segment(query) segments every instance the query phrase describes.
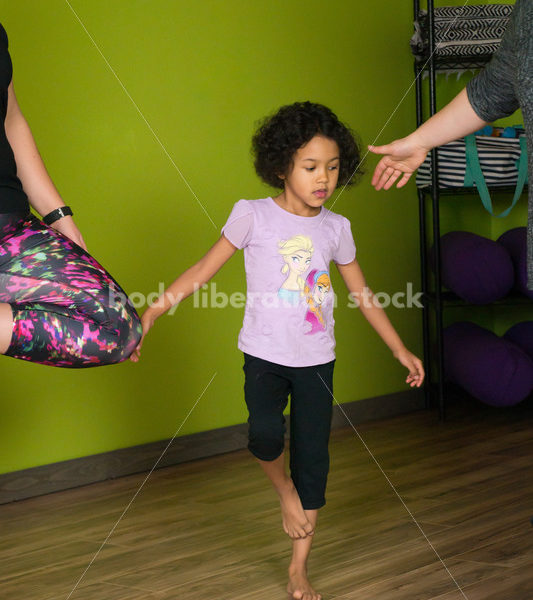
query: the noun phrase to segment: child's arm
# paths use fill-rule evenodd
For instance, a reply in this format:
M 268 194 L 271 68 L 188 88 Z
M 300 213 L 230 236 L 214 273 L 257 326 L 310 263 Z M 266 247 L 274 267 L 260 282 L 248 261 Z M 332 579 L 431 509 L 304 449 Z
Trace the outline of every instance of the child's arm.
M 362 271 L 356 260 L 346 265 L 337 264 L 337 267 L 352 297 L 358 301 L 361 312 L 391 350 L 400 363 L 410 370 L 406 382 L 412 386 L 420 387 L 424 379 L 424 371 L 422 363 L 418 358 L 406 349 L 402 341 L 389 320 L 384 310 L 373 302 L 374 297 L 372 291 L 368 288 Z
M 219 239 L 200 260 L 180 275 L 144 312 L 141 319 L 143 330 L 143 334 L 140 342 L 130 358 L 134 363 L 140 359 L 140 350 L 145 336 L 153 325 L 156 319 L 172 307 L 192 294 L 211 279 L 238 249 L 222 235 Z

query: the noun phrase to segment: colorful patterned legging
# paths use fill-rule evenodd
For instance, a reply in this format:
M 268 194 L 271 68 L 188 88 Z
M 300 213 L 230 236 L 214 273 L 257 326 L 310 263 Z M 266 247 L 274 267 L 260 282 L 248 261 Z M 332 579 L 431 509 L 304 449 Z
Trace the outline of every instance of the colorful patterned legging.
M 14 319 L 12 339 L 5 355 L 42 364 L 71 368 L 93 367 L 121 362 L 129 357 L 140 340 L 142 329 L 138 315 L 121 288 L 102 266 L 79 246 L 53 228 L 47 226 L 31 214 L 0 214 L 0 302 L 11 304 Z

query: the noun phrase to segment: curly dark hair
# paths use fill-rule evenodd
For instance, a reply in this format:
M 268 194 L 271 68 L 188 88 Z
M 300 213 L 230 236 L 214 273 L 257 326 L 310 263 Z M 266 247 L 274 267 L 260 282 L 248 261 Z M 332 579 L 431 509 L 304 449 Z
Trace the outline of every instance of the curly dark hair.
M 252 139 L 252 150 L 256 172 L 263 181 L 276 188 L 284 188 L 284 180 L 278 176 L 287 174 L 292 170 L 294 153 L 307 143 L 316 135 L 322 135 L 335 141 L 340 150 L 340 166 L 337 186 L 352 185 L 363 171 L 359 168 L 360 158 L 360 149 L 354 133 L 340 121 L 330 109 L 323 105 L 306 101 L 283 106 L 274 114 L 265 118 L 260 124 Z

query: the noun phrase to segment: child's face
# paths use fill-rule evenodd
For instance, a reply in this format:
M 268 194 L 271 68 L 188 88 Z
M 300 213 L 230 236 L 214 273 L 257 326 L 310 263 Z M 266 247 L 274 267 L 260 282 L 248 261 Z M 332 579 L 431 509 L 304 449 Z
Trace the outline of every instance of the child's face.
M 290 206 L 304 216 L 311 216 L 318 213 L 321 207 L 330 197 L 336 188 L 339 172 L 339 149 L 337 144 L 334 140 L 317 134 L 306 144 L 296 151 L 293 160 L 293 167 L 289 174 L 284 177 L 285 185 L 285 199 Z

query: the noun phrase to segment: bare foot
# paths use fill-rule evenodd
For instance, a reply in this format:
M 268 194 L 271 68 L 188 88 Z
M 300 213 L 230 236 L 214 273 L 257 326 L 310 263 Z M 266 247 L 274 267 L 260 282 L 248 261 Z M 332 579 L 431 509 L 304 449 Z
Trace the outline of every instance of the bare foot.
M 286 491 L 280 494 L 280 501 L 282 513 L 282 518 L 284 531 L 293 539 L 299 539 L 304 538 L 314 533 L 313 525 L 308 520 L 303 508 L 297 491 L 291 480 L 287 487 Z
M 316 592 L 315 592 L 307 578 L 306 570 L 301 570 L 289 569 L 289 581 L 287 588 L 288 596 L 290 600 L 321 600 L 322 596 Z

